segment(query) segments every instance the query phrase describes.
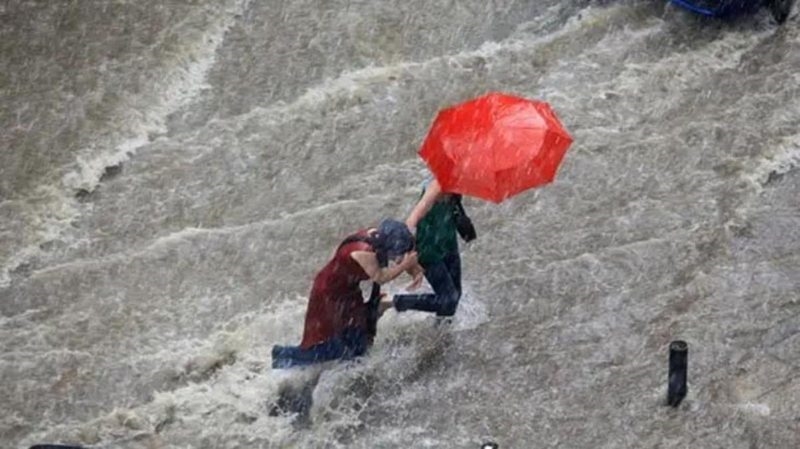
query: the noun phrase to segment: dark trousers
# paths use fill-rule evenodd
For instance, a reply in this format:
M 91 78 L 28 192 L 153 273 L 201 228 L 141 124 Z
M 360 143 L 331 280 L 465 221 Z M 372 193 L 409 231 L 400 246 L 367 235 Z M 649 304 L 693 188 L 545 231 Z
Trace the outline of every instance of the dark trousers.
M 394 306 L 397 311 L 413 310 L 433 312 L 438 316 L 445 317 L 454 315 L 461 296 L 461 265 L 460 256 L 457 250 L 446 255 L 441 261 L 423 266 L 425 270 L 425 276 L 435 293 L 411 294 L 395 295 L 393 299 Z
M 296 346 L 287 346 L 275 345 L 272 350 L 272 368 L 281 369 L 310 365 L 333 360 L 349 360 L 364 355 L 369 347 L 370 338 L 365 330 L 356 328 L 347 328 L 339 335 L 306 349 Z

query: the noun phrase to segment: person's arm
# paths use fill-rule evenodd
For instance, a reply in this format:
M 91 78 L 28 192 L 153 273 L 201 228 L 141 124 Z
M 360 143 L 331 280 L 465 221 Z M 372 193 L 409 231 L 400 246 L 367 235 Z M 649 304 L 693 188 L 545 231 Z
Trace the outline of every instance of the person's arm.
M 427 186 L 423 195 L 413 209 L 406 220 L 407 227 L 408 226 L 414 234 L 418 223 L 422 219 L 442 195 L 442 191 L 438 181 L 434 179 Z
M 417 253 L 413 251 L 405 254 L 401 262 L 393 266 L 381 268 L 378 263 L 377 258 L 374 252 L 366 251 L 352 251 L 351 256 L 364 270 L 371 280 L 379 284 L 383 284 L 392 281 L 405 271 L 417 264 Z
M 405 289 L 409 291 L 417 289 L 421 285 L 424 274 L 424 270 L 422 266 L 418 263 L 417 263 L 410 267 L 406 270 L 407 274 L 412 277 L 412 282 Z

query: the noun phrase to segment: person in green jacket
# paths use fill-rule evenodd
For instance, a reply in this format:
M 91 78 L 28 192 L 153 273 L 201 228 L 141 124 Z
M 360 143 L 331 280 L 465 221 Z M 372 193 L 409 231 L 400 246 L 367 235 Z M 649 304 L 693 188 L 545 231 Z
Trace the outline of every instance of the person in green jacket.
M 433 293 L 395 295 L 390 301 L 385 301 L 382 308 L 394 307 L 398 312 L 409 310 L 432 312 L 439 317 L 450 317 L 455 314 L 462 293 L 461 278 L 461 262 L 457 237 L 459 233 L 457 222 L 460 214 L 466 218 L 460 203 L 460 196 L 443 192 L 438 182 L 434 179 L 425 186 L 422 195 L 406 221 L 407 226 L 416 236 L 416 245 L 419 265 L 408 271 L 414 276 L 417 286 L 421 281 L 421 275 L 424 269 L 424 275 L 433 289 Z

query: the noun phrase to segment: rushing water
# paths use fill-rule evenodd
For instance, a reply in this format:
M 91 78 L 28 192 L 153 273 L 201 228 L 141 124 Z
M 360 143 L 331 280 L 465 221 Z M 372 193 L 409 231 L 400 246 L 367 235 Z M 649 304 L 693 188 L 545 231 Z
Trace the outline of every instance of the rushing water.
M 493 439 L 503 448 L 790 448 L 800 446 L 800 36 L 797 13 L 779 28 L 766 12 L 727 23 L 699 18 L 656 1 L 607 2 L 539 0 L 390 1 L 103 0 L 81 1 L 8 0 L 0 3 L 0 411 L 0 440 L 5 448 L 57 441 L 101 448 L 474 447 Z M 373 351 L 362 363 L 332 367 L 321 374 L 308 426 L 267 412 L 278 388 L 306 374 L 270 370 L 270 347 L 299 341 L 309 281 L 343 235 L 387 216 L 405 217 L 427 172 L 416 152 L 437 110 L 494 89 L 549 101 L 575 139 L 553 184 L 496 205 L 466 200 L 480 238 L 463 249 L 465 296 L 450 329 L 435 328 L 427 315 L 386 313 Z M 690 394 L 678 409 L 665 408 L 666 348 L 673 338 L 689 341 Z

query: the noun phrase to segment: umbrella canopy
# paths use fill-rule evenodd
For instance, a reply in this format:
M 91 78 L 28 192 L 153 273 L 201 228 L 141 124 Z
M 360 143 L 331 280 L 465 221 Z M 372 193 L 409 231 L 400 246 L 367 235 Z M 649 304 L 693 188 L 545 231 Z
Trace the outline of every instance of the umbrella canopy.
M 500 93 L 490 93 L 439 112 L 419 152 L 430 168 L 442 187 L 443 191 L 463 194 L 498 202 L 525 190 L 552 182 L 558 167 L 572 139 L 547 103 Z

